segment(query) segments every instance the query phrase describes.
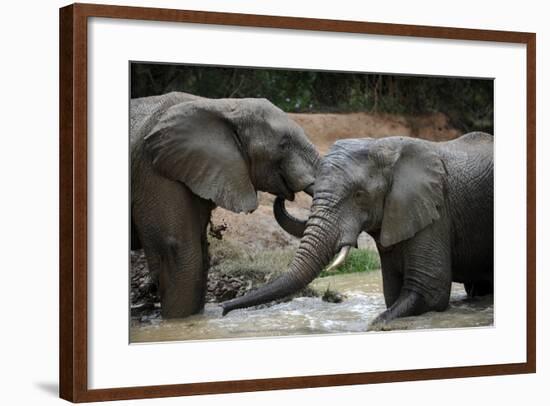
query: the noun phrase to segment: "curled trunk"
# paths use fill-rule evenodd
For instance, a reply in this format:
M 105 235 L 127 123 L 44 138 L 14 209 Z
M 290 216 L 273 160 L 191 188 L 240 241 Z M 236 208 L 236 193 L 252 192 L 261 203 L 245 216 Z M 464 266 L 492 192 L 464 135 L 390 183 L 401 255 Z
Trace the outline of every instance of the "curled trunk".
M 274 202 L 273 206 L 274 216 L 278 224 L 288 233 L 298 238 L 302 238 L 306 225 L 306 221 L 297 218 L 288 213 L 285 207 L 285 202 L 284 198 L 277 197 Z
M 318 209 L 312 215 L 308 221 L 302 240 L 288 271 L 275 280 L 244 296 L 225 302 L 221 304 L 224 315 L 235 309 L 248 307 L 265 303 L 286 297 L 298 291 L 308 285 L 322 270 L 331 260 L 336 242 L 336 235 L 334 225 L 327 213 L 320 213 Z

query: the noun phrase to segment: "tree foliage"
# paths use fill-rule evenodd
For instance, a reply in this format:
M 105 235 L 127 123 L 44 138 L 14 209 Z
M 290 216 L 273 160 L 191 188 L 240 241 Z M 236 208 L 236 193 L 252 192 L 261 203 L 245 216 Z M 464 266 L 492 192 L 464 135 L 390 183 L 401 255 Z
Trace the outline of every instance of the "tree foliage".
M 437 112 L 445 113 L 455 127 L 465 132 L 477 130 L 493 132 L 493 80 L 461 78 L 393 75 L 382 74 L 252 68 L 218 67 L 187 65 L 131 63 L 131 94 L 132 98 L 161 94 L 172 91 L 182 91 L 210 98 L 243 97 L 264 97 L 287 112 L 374 112 L 416 115 Z

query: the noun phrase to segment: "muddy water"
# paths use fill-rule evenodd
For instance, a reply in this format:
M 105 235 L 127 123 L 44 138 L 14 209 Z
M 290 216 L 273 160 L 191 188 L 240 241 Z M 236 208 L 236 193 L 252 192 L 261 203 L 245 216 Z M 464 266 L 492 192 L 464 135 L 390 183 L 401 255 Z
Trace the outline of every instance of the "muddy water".
M 130 330 L 131 343 L 140 342 L 257 337 L 333 333 L 366 332 L 370 322 L 385 309 L 380 271 L 367 272 L 319 278 L 313 282 L 313 286 L 321 292 L 329 288 L 343 294 L 346 298 L 340 303 L 328 303 L 319 298 L 297 298 L 289 302 L 278 304 L 268 308 L 235 310 L 222 318 L 220 307 L 216 304 L 207 304 L 203 313 L 180 320 L 152 320 L 148 323 L 132 326 Z M 388 330 L 444 328 L 488 326 L 493 325 L 493 302 L 491 296 L 475 299 L 468 299 L 461 284 L 453 284 L 450 308 L 444 312 L 430 312 L 420 316 L 399 319 L 392 322 L 383 329 Z

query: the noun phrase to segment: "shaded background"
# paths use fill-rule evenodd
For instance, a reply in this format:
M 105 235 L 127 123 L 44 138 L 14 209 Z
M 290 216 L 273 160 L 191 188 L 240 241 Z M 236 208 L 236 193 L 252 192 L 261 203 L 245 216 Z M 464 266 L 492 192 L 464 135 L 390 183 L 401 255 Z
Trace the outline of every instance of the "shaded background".
M 340 113 L 361 112 L 386 113 L 415 116 L 432 113 L 441 113 L 447 116 L 451 125 L 462 132 L 479 131 L 493 132 L 493 80 L 438 77 L 387 75 L 364 73 L 350 73 L 250 68 L 217 67 L 148 63 L 131 63 L 131 98 L 163 94 L 172 91 L 181 91 L 210 98 L 243 97 L 265 97 L 286 112 L 297 113 Z

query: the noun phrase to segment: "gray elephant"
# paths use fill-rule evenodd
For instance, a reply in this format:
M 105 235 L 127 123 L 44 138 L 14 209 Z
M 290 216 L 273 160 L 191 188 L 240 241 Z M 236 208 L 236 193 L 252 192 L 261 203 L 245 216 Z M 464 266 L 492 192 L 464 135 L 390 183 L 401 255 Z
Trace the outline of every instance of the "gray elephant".
M 301 128 L 282 111 L 265 99 L 207 99 L 183 93 L 175 92 L 164 95 L 131 100 L 130 109 L 131 191 L 132 249 L 143 247 L 150 270 L 158 282 L 163 318 L 183 317 L 199 312 L 204 306 L 208 266 L 207 239 L 206 232 L 212 210 L 217 206 L 236 212 L 250 213 L 258 207 L 257 190 L 263 191 L 292 200 L 296 192 L 305 190 L 310 193 L 319 159 L 318 153 Z
M 433 142 L 405 137 L 392 137 L 380 139 L 361 139 L 337 141 L 322 161 L 315 183 L 311 215 L 304 225 L 303 238 L 288 271 L 278 279 L 247 295 L 222 304 L 224 314 L 234 309 L 247 307 L 287 296 L 311 282 L 338 252 L 332 266 L 342 263 L 351 246 L 355 246 L 359 233 L 366 230 L 375 240 L 381 257 L 383 289 L 387 309 L 374 321 L 381 324 L 395 318 L 420 314 L 431 310 L 442 311 L 448 307 L 452 281 L 463 283 L 469 295 L 481 295 L 493 292 L 493 136 L 485 133 L 473 132 L 449 142 Z

